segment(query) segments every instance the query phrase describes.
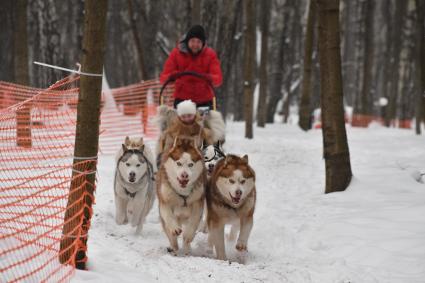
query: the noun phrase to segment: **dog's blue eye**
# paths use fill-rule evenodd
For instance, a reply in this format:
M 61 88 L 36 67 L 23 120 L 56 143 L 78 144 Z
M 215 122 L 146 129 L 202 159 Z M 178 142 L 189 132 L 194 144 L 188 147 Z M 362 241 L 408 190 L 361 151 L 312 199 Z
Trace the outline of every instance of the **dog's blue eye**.
M 236 182 L 232 179 L 229 179 L 230 184 L 234 184 Z
M 129 167 L 131 165 L 128 163 L 126 163 L 126 166 Z
M 193 167 L 194 164 L 193 163 L 189 163 L 188 166 L 189 167 Z
M 241 180 L 240 183 L 243 184 L 245 183 L 245 180 Z
M 140 164 L 137 164 L 136 167 L 140 167 Z

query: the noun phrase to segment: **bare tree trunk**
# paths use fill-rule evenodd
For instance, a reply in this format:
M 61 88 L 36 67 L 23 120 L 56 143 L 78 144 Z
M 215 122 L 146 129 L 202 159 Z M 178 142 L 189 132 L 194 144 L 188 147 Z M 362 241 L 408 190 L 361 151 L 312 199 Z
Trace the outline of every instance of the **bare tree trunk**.
M 200 24 L 201 22 L 201 0 L 192 0 L 191 17 L 191 24 L 193 25 Z
M 388 90 L 390 85 L 389 83 L 390 79 L 391 61 L 388 57 L 391 52 L 392 46 L 392 31 L 394 27 L 391 12 L 391 7 L 393 6 L 391 1 L 387 2 L 389 3 L 382 5 L 382 12 L 384 20 L 386 24 L 385 41 L 384 52 L 381 52 L 387 55 L 385 56 L 381 56 L 382 60 L 383 67 L 382 74 L 382 91 L 381 97 L 385 97 L 388 101 L 389 97 Z M 384 125 L 388 127 L 389 125 L 386 120 L 388 109 L 388 104 L 386 105 L 380 105 L 380 115 Z
M 243 52 L 239 52 L 243 50 L 244 42 L 243 38 L 244 26 L 244 0 L 237 0 L 237 10 L 239 11 L 236 15 L 235 21 L 237 24 L 237 28 L 235 38 L 234 66 L 232 71 L 234 80 L 233 81 L 233 88 L 234 90 L 232 96 L 228 98 L 227 108 L 233 115 L 234 121 L 243 121 L 244 117 L 243 116 L 244 108 L 243 110 L 244 102 L 243 73 L 243 68 L 240 67 L 243 66 Z
M 326 169 L 326 193 L 340 191 L 344 191 L 350 183 L 352 176 L 349 152 L 345 127 L 343 103 L 343 97 L 341 67 L 339 27 L 339 0 L 317 0 L 319 16 L 318 18 L 319 30 L 319 54 L 320 66 L 321 88 L 321 102 L 322 128 L 324 148 L 324 154 Z
M 57 65 L 61 64 L 61 59 L 62 59 L 60 46 L 61 36 L 59 26 L 59 17 L 54 0 L 34 0 L 29 1 L 30 13 L 28 30 L 29 32 L 30 54 L 31 61 L 35 61 L 46 62 L 50 64 Z M 30 63 L 30 81 L 32 86 L 45 88 L 57 80 L 57 76 L 54 69 L 44 68 L 41 70 Z
M 344 31 L 344 38 L 343 61 L 343 73 L 344 81 L 343 90 L 345 94 L 348 104 L 354 106 L 356 86 L 355 84 L 356 78 L 356 19 L 357 15 L 358 1 L 349 0 L 345 0 L 344 23 L 345 30 Z
M 278 50 L 277 55 L 272 64 L 271 60 L 272 73 L 270 75 L 270 95 L 268 96 L 266 116 L 266 123 L 274 123 L 274 118 L 276 111 L 278 102 L 282 97 L 282 90 L 281 92 L 283 77 L 284 60 L 285 50 L 285 42 L 287 38 L 286 34 L 288 30 L 290 15 L 288 11 L 290 6 L 285 3 L 284 20 L 284 24 L 282 30 L 280 31 L 279 42 L 277 46 Z
M 373 101 L 371 95 L 371 88 L 372 72 L 374 63 L 374 44 L 373 40 L 374 10 L 374 0 L 368 0 L 363 3 L 365 12 L 364 31 L 364 43 L 363 66 L 362 89 L 360 95 L 360 101 L 355 104 L 359 106 L 354 108 L 353 119 L 353 126 L 367 127 L 371 121 L 371 117 Z
M 268 75 L 267 70 L 268 52 L 269 28 L 269 21 L 271 10 L 271 0 L 263 0 L 261 3 L 261 29 L 262 33 L 261 38 L 261 52 L 260 75 L 260 90 L 258 103 L 257 114 L 257 125 L 264 128 L 266 120 L 266 108 L 267 96 L 268 84 L 267 79 Z
M 76 268 L 85 270 L 87 237 L 91 216 L 91 208 L 94 198 L 95 174 L 98 149 L 100 108 L 102 77 L 86 76 L 81 76 L 80 83 L 80 92 L 77 113 L 77 120 L 74 155 L 75 157 L 73 164 L 73 177 L 70 188 L 70 193 L 68 201 L 63 230 L 63 235 L 60 246 L 61 250 L 60 259 L 61 263 L 75 262 Z M 82 70 L 84 72 L 102 74 L 105 45 L 107 0 L 85 0 L 85 9 L 83 47 Z M 86 160 L 90 163 L 81 168 L 81 160 Z M 75 226 L 79 225 L 81 217 L 83 217 L 80 229 Z M 80 171 L 87 172 L 78 176 Z M 70 259 L 75 253 L 75 259 Z M 83 215 L 77 215 L 83 211 Z M 78 231 L 82 231 L 80 236 Z M 83 201 L 79 201 L 82 197 Z
M 16 83 L 27 86 L 29 85 L 28 53 L 27 26 L 27 0 L 17 0 L 15 4 L 16 6 L 16 16 L 14 38 L 14 44 L 15 56 L 14 61 L 15 79 Z M 31 128 L 31 116 L 30 118 L 31 108 L 29 103 L 26 103 L 18 109 L 16 114 L 17 124 L 17 138 L 16 136 L 17 146 L 28 147 L 32 147 Z
M 239 7 L 241 4 L 241 0 L 235 1 L 222 1 L 222 9 L 220 13 L 219 27 L 218 32 L 218 37 L 222 42 L 216 46 L 216 50 L 219 58 L 220 58 L 223 75 L 223 85 L 216 90 L 217 105 L 217 109 L 222 113 L 224 118 L 226 118 L 228 100 L 230 100 L 235 93 L 230 90 L 232 79 L 232 69 L 235 65 L 236 53 L 237 52 L 236 48 L 237 42 L 235 38 L 238 25 L 238 18 L 242 11 Z
M 138 62 L 139 68 L 141 75 L 141 80 L 145 80 L 147 76 L 147 73 L 144 61 L 143 50 L 142 44 L 139 36 L 140 32 L 137 27 L 137 24 L 134 12 L 133 11 L 133 0 L 127 0 L 127 4 L 130 21 L 131 28 L 134 39 L 134 43 L 135 43 L 138 56 Z
M 206 28 L 207 26 L 206 31 L 207 35 L 209 44 L 213 46 L 217 46 L 218 42 L 217 34 L 216 32 L 217 24 L 219 20 L 218 11 L 219 2 L 217 1 L 213 1 L 209 0 L 207 1 L 203 1 L 202 4 L 201 21 Z
M 316 14 L 315 9 L 316 4 L 313 1 L 315 0 L 310 0 L 309 4 L 305 39 L 304 54 L 303 75 L 302 88 L 302 92 L 300 101 L 299 118 L 299 124 L 300 128 L 306 131 L 312 128 L 311 121 L 311 112 L 312 112 L 310 103 L 311 89 L 312 58 L 313 52 L 314 29 L 315 23 Z
M 415 112 L 416 122 L 416 134 L 421 134 L 421 122 L 425 123 L 425 36 L 424 38 L 425 30 L 424 26 L 425 20 L 425 3 L 421 0 L 416 0 L 416 23 L 418 39 L 418 60 L 414 60 L 417 62 L 418 84 L 419 88 L 417 91 L 417 100 Z
M 253 93 L 255 85 L 254 78 L 254 70 L 256 46 L 255 25 L 255 5 L 254 0 L 244 0 L 244 4 L 245 22 L 246 29 L 244 39 L 245 39 L 244 46 L 244 64 L 243 68 L 244 76 L 244 107 L 245 129 L 245 137 L 251 139 L 253 138 Z
M 14 0 L 5 0 L 7 1 L 2 1 L 2 5 L 0 5 L 0 26 L 2 27 L 2 31 L 0 33 L 0 42 L 3 44 L 0 44 L 0 80 L 7 81 L 14 81 L 14 56 L 10 56 L 10 52 L 14 50 L 14 40 L 9 40 L 14 37 L 14 34 L 16 26 L 14 22 L 16 5 Z M 2 95 L 0 92 L 0 101 Z M 1 104 L 0 108 L 2 108 Z
M 407 7 L 407 1 L 396 1 L 393 30 L 391 41 L 392 43 L 392 49 L 390 55 L 391 64 L 389 81 L 390 85 L 389 91 L 390 93 L 389 98 L 389 102 L 385 119 L 385 123 L 388 127 L 396 117 L 397 111 L 397 99 L 398 95 L 399 85 L 400 58 L 402 38 L 402 29 L 404 21 L 405 12 Z
M 287 123 L 289 118 L 290 112 L 290 108 L 291 102 L 295 93 L 295 87 L 293 87 L 293 79 L 296 75 L 296 71 L 294 67 L 297 57 L 297 51 L 301 48 L 297 45 L 298 41 L 298 36 L 302 33 L 302 29 L 300 23 L 300 5 L 295 0 L 290 2 L 293 11 L 292 16 L 291 27 L 291 31 L 289 35 L 290 40 L 289 43 L 286 43 L 287 49 L 288 50 L 286 58 L 287 66 L 285 87 L 286 91 L 286 100 L 282 98 L 283 104 L 282 111 L 283 119 L 283 123 Z

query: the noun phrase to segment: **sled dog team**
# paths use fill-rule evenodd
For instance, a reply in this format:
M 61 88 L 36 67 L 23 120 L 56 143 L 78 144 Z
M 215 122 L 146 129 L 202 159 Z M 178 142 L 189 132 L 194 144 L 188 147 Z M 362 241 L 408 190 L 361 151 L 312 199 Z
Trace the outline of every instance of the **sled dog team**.
M 161 224 L 169 242 L 168 252 L 176 255 L 179 249 L 178 238 L 181 234 L 184 254 L 190 254 L 191 244 L 197 231 L 208 232 L 208 245 L 215 248 L 216 258 L 226 260 L 224 227 L 227 223 L 232 225 L 228 238 L 234 241 L 238 235 L 235 249 L 246 252 L 248 239 L 253 225 L 253 216 L 256 200 L 255 173 L 248 163 L 248 156 L 241 157 L 231 154 L 224 154 L 219 143 L 224 141 L 224 123 L 220 113 L 212 110 L 202 116 L 197 110 L 195 104 L 189 100 L 180 103 L 176 110 L 160 105 L 157 116 L 161 131 L 155 155 L 144 143 L 142 138 L 137 139 L 126 137 L 116 156 L 116 168 L 114 185 L 115 207 L 115 222 L 120 225 L 129 223 L 136 228 L 137 234 L 141 231 L 146 217 L 152 207 L 156 195 L 158 199 Z

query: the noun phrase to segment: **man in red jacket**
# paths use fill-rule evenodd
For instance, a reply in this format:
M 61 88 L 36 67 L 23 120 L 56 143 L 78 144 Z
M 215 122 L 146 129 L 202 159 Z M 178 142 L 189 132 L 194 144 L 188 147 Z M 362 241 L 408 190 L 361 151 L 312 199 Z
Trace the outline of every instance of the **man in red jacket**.
M 203 27 L 199 25 L 192 26 L 180 42 L 178 46 L 173 49 L 165 63 L 163 71 L 160 76 L 160 81 L 162 84 L 169 79 L 175 80 L 174 107 L 181 102 L 189 99 L 196 103 L 197 107 L 203 106 L 207 106 L 212 109 L 214 94 L 212 87 L 217 87 L 221 85 L 222 81 L 222 73 L 219 60 L 215 51 L 211 48 L 206 46 L 206 40 L 205 31 Z M 187 71 L 191 71 L 200 74 L 202 78 L 190 75 L 178 76 L 178 74 Z

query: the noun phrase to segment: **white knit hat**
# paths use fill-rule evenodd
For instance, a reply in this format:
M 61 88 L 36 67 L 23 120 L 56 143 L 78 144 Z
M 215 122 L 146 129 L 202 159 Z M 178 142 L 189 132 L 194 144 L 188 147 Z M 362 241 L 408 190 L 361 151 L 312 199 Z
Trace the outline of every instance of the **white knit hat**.
M 180 116 L 186 114 L 190 114 L 195 115 L 196 113 L 196 104 L 194 103 L 190 100 L 185 100 L 183 101 L 177 105 L 177 112 L 178 116 Z

